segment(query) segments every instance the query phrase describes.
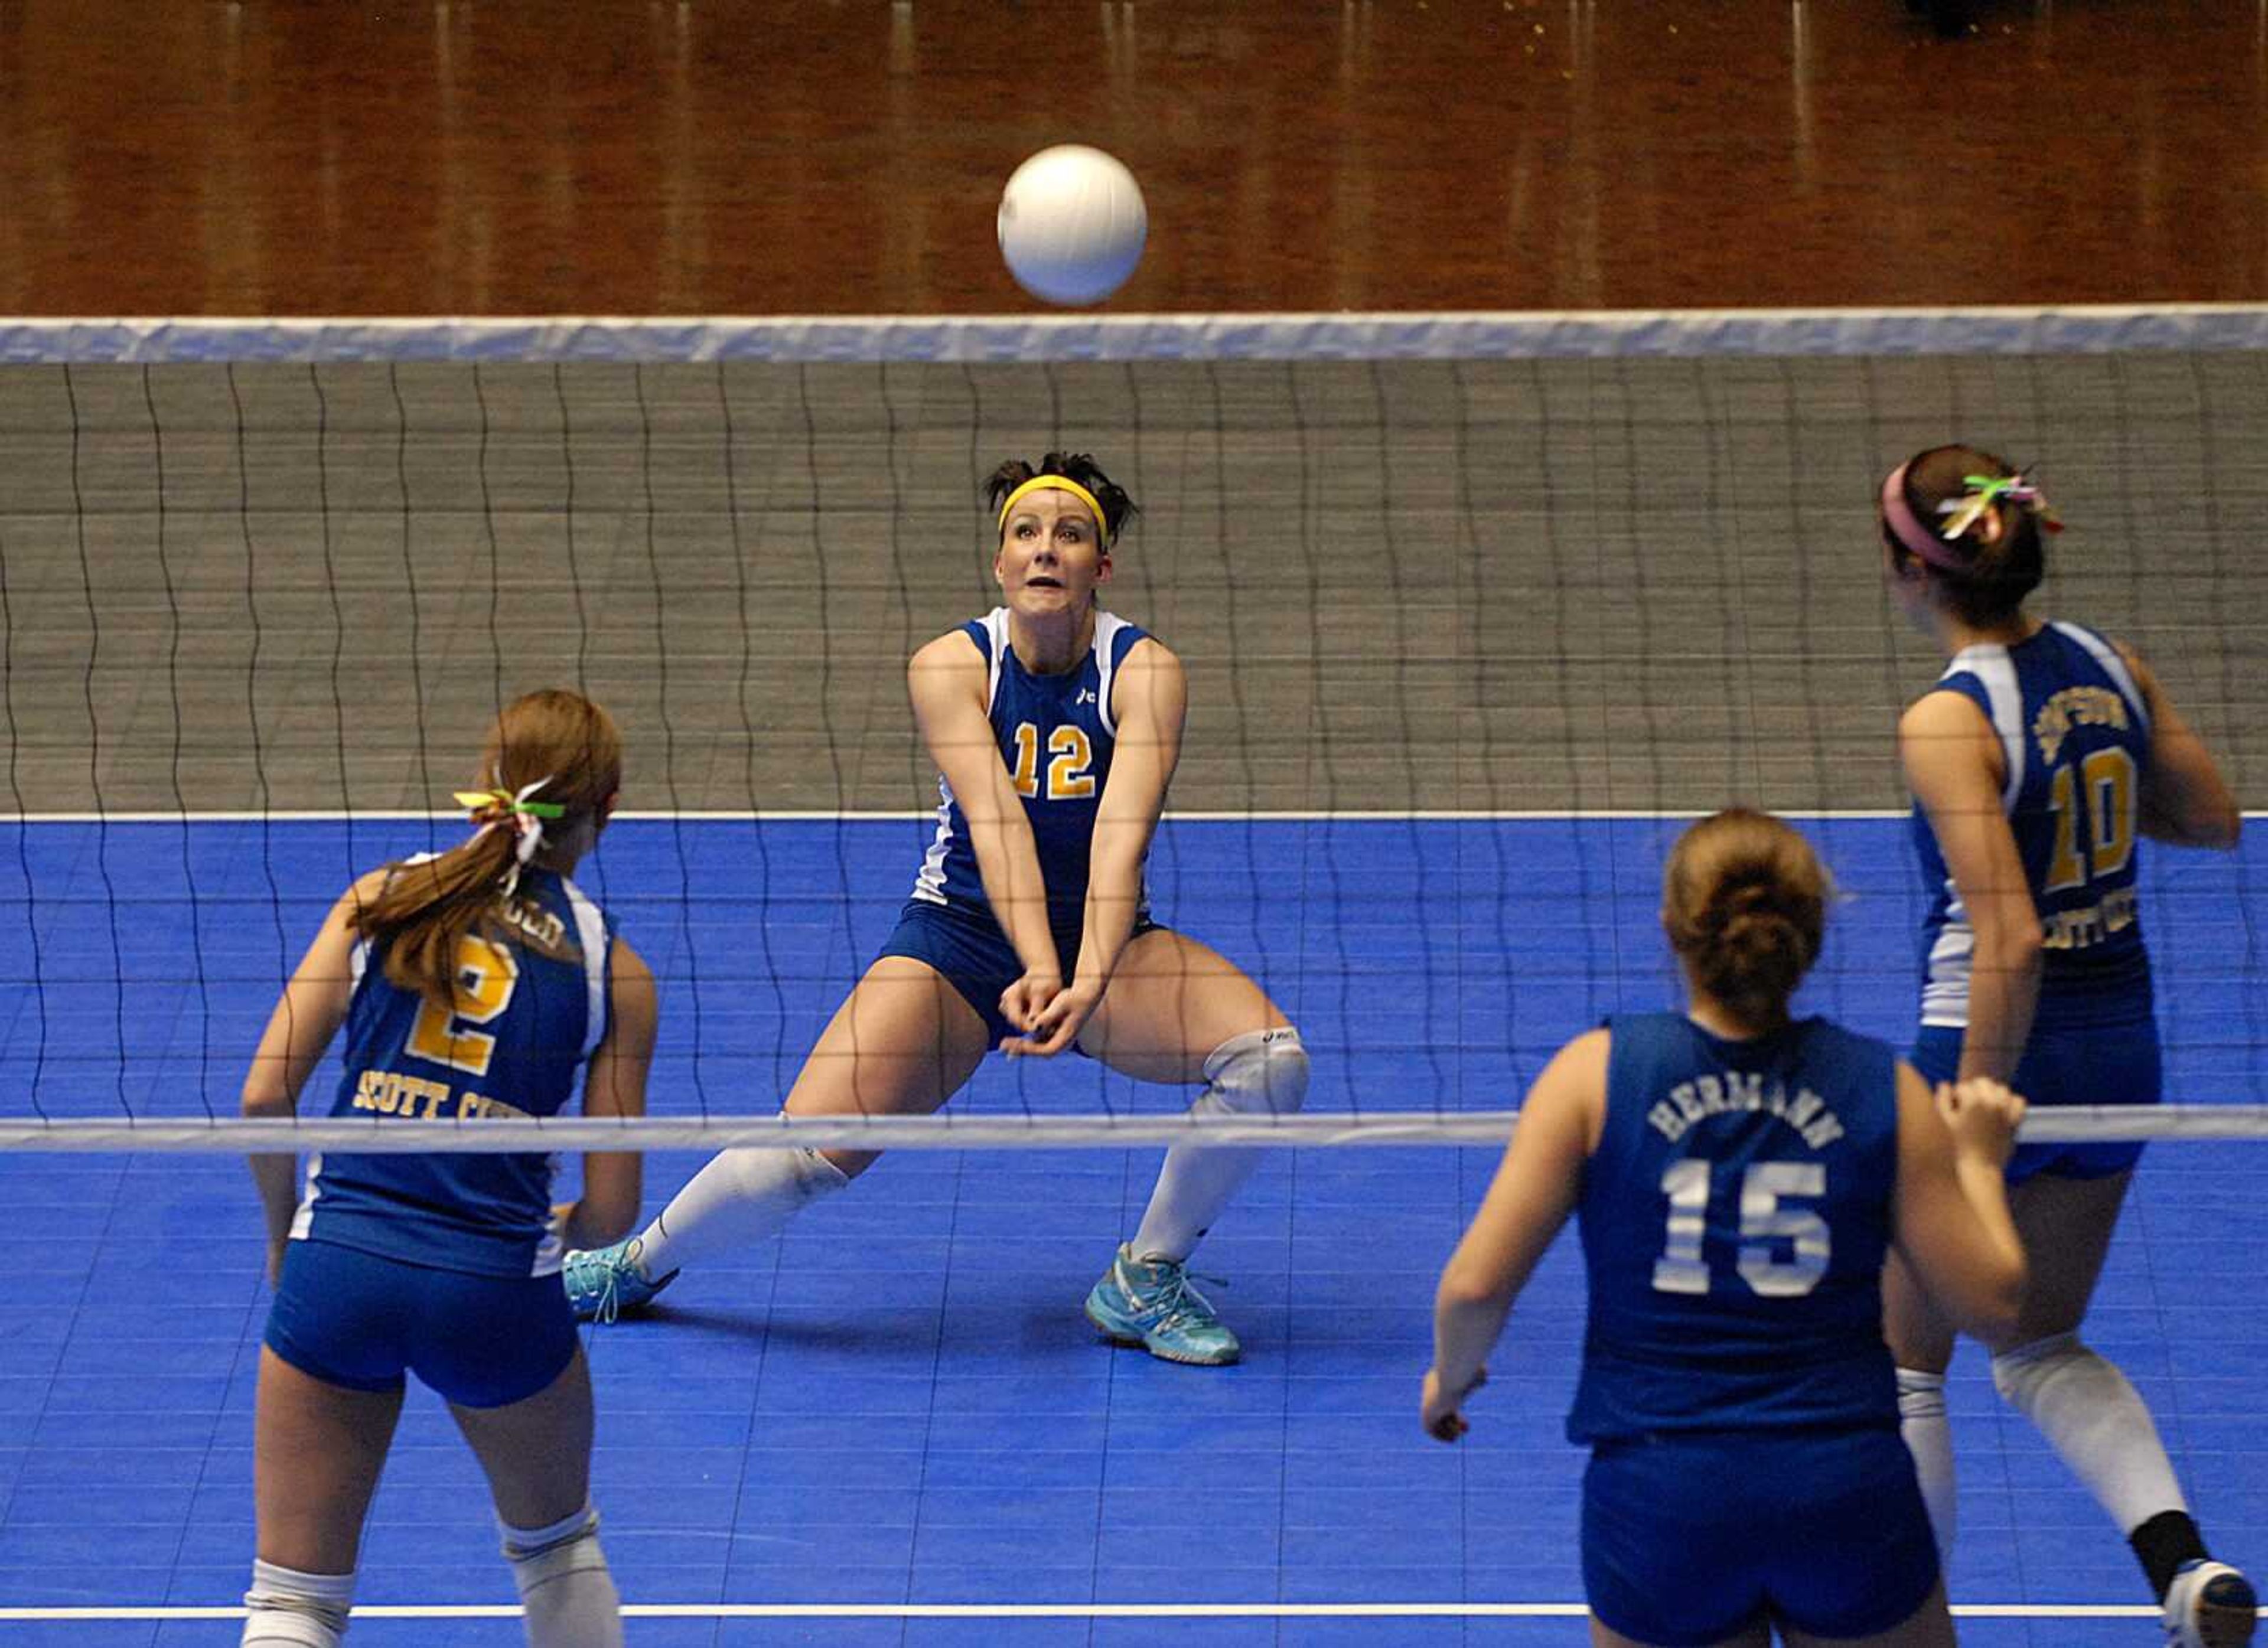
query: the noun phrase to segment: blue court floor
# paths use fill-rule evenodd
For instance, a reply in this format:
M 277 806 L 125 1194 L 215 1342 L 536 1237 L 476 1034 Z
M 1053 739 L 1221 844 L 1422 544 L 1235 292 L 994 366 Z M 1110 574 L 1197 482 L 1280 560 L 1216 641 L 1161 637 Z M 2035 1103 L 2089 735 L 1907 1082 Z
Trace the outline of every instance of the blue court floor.
M 1147 1196 L 1156 1151 L 901 1152 L 771 1246 L 680 1279 L 656 1317 L 591 1332 L 601 1421 L 595 1482 L 613 1566 L 640 1644 L 1557 1644 L 1585 1641 L 1573 1529 L 1581 1456 L 1560 1438 L 1580 1343 L 1580 1272 L 1571 1240 L 1556 1249 L 1516 1313 L 1464 1445 L 1432 1444 L 1414 1421 L 1435 1276 L 1493 1167 L 1493 1152 L 1419 1147 L 1274 1151 L 1197 1258 L 1248 1353 L 1233 1370 L 1181 1369 L 1095 1343 L 1079 1304 Z M 265 1305 L 257 1209 L 238 1159 L 148 1155 L 0 1157 L 0 1188 L 18 1232 L 0 1350 L 0 1644 L 224 1644 L 250 1562 L 252 1379 Z M 1609 1011 L 1665 1004 L 1673 982 L 1653 923 L 1658 866 L 1674 821 L 1176 822 L 1161 834 L 1152 879 L 1158 913 L 1249 967 L 1300 1023 L 1317 1061 L 1314 1109 L 1501 1109 L 1558 1042 Z M 456 826 L 358 822 L 0 825 L 0 1111 L 11 1117 L 232 1114 L 237 1081 L 282 974 L 349 875 Z M 623 821 L 583 876 L 665 978 L 657 1111 L 769 1112 L 828 1012 L 889 926 L 924 837 L 913 822 Z M 2268 1218 L 2257 1145 L 2174 1144 L 2146 1159 L 2090 1334 L 2151 1401 L 2215 1546 L 2236 1562 L 2268 1569 Z M 2147 1597 L 2123 1542 L 2022 1423 L 1999 1413 L 1979 1358 L 1964 1350 L 1952 1390 L 1962 1454 L 1963 1534 L 1951 1586 L 1967 1642 L 2081 1648 L 2157 1640 L 2136 1606 Z M 354 1643 L 450 1647 L 519 1641 L 478 1474 L 436 1402 L 414 1393 L 366 1539 L 360 1599 Z M 2176 1098 L 2268 1101 L 2261 933 L 2268 928 L 2268 866 L 2257 837 L 2241 857 L 2156 854 L 2144 883 Z M 1906 1034 L 1919 893 L 1896 820 L 1846 818 L 1810 826 L 1848 894 L 1808 1003 L 1879 1034 Z M 983 1113 L 1178 1107 L 1079 1060 L 987 1066 L 962 1102 Z M 649 1163 L 650 1209 L 700 1164 L 672 1154 Z M 1303 1612 L 1175 1615 L 1224 1604 Z

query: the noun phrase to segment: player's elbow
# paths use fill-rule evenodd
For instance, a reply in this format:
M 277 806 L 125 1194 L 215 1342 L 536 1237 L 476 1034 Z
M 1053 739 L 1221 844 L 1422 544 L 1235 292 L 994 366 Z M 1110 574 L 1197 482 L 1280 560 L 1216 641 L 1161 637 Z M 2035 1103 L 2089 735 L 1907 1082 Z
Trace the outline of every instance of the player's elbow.
M 2239 845 L 2242 830 L 2242 815 L 2232 798 L 2213 808 L 2200 822 L 2194 836 L 2198 845 L 2222 850 L 2232 850 Z
M 286 1080 L 280 1068 L 271 1068 L 268 1062 L 256 1060 L 246 1078 L 240 1094 L 240 1114 L 248 1118 L 291 1117 L 296 1114 L 296 1096 L 292 1085 Z
M 1501 1303 L 1506 1291 L 1500 1278 L 1489 1273 L 1486 1268 L 1458 1256 L 1446 1267 L 1437 1289 L 1436 1309 L 1447 1313 L 1490 1309 Z
M 1979 925 L 1976 943 L 1976 963 L 2006 975 L 2035 971 L 2040 965 L 2044 951 L 2044 931 L 2036 911 L 2027 907 L 2022 912 Z

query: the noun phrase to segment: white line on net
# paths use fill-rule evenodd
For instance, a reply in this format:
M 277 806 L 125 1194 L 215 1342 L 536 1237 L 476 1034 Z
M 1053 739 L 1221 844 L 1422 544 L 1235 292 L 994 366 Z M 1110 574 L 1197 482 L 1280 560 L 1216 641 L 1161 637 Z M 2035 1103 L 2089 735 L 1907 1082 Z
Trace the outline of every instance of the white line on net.
M 2245 349 L 2268 347 L 2268 306 L 2238 304 L 1718 310 L 1183 314 L 652 318 L 564 316 L 435 319 L 128 317 L 77 320 L 0 317 L 0 363 L 459 360 L 462 361 L 1090 362 L 1152 360 L 1353 360 L 2075 353 L 2146 349 Z
M 507 1118 L 423 1122 L 399 1117 L 17 1120 L 0 1123 L 0 1151 L 277 1152 L 313 1150 L 397 1153 L 440 1151 L 485 1154 L 604 1150 L 715 1150 L 731 1147 L 898 1149 L 1156 1147 L 1181 1143 L 1266 1146 L 1499 1146 L 1508 1138 L 1516 1112 L 1503 1111 L 1313 1113 L 1285 1117 L 1226 1118 L 1206 1115 L 999 1115 L 788 1117 L 783 1115 Z M 2143 1140 L 2236 1140 L 2268 1138 L 2268 1104 L 2195 1104 L 2151 1107 L 2058 1107 L 2029 1114 L 2019 1137 L 2032 1144 Z

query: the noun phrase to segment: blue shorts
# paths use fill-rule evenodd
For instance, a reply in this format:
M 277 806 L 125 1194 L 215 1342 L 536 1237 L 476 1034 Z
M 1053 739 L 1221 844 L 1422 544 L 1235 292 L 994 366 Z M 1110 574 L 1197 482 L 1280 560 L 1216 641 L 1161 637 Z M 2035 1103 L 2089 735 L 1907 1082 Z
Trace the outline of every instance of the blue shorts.
M 2154 1019 L 2146 1016 L 2134 1021 L 2095 1026 L 2035 1028 L 2009 1085 L 2032 1106 L 2159 1104 L 2162 1094 L 2161 1048 Z M 2141 1141 L 2017 1145 L 2008 1164 L 2007 1175 L 2012 1185 L 2040 1174 L 2076 1179 L 2105 1178 L 2131 1170 L 2144 1153 Z M 1964 1032 L 1955 1027 L 1923 1026 L 1908 1057 L 1915 1068 L 1931 1084 L 1955 1078 Z
M 899 924 L 877 956 L 903 956 L 924 962 L 943 975 L 985 1023 L 989 1047 L 997 1048 L 1003 1040 L 1023 1034 L 1009 1025 L 999 1011 L 999 997 L 1026 970 L 1005 935 L 993 916 L 910 899 L 902 909 Z M 1057 955 L 1067 978 L 1075 970 L 1083 935 L 1080 924 L 1055 925 L 1053 932 Z M 1136 919 L 1130 938 L 1156 929 L 1159 924 L 1145 916 Z
M 558 1276 L 506 1278 L 429 1268 L 317 1240 L 290 1240 L 264 1337 L 265 1345 L 298 1370 L 328 1384 L 364 1392 L 400 1391 L 409 1372 L 453 1405 L 481 1409 L 506 1406 L 546 1389 L 571 1363 L 579 1344 L 575 1321 Z
M 1703 1648 L 1771 1620 L 1824 1637 L 1857 1637 L 1884 1632 L 1911 1616 L 1931 1594 L 1940 1573 L 1937 1549 L 1910 1454 L 1895 1426 L 1875 1429 L 1682 1432 L 1597 1446 L 1585 1475 L 1581 1530 L 1583 1568 L 1588 1602 L 1596 1619 L 1625 1636 L 1660 1648 Z

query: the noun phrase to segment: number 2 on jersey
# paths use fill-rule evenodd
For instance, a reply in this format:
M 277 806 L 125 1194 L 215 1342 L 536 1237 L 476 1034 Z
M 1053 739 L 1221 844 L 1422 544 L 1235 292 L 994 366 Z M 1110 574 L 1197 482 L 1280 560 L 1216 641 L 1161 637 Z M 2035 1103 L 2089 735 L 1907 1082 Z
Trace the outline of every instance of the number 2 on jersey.
M 1826 1194 L 1825 1166 L 1818 1163 L 1770 1161 L 1751 1164 L 1741 1177 L 1738 1273 L 1754 1293 L 1771 1299 L 1808 1295 L 1826 1271 L 1830 1254 L 1830 1233 L 1822 1216 L 1812 1209 L 1783 1206 L 1783 1197 L 1818 1199 Z M 1709 1292 L 1711 1276 L 1702 1252 L 1714 1164 L 1697 1158 L 1672 1162 L 1660 1181 L 1668 1206 L 1665 1250 L 1653 1267 L 1654 1291 L 1697 1296 Z M 1780 1257 L 1780 1243 L 1792 1244 L 1792 1257 Z
M 406 1049 L 415 1056 L 478 1075 L 487 1074 L 496 1046 L 493 1035 L 458 1027 L 462 1023 L 482 1024 L 493 1021 L 507 1009 L 519 977 L 518 963 L 509 946 L 468 935 L 459 942 L 453 1002 L 446 1006 L 427 998 L 421 1006 Z
M 1053 800 L 1086 798 L 1095 794 L 1095 778 L 1090 769 L 1093 757 L 1092 744 L 1085 730 L 1072 724 L 1056 726 L 1048 738 L 1047 798 Z M 1014 731 L 1015 761 L 1011 774 L 1014 789 L 1020 797 L 1030 798 L 1039 795 L 1038 755 L 1038 729 L 1031 723 L 1020 723 Z
M 2136 773 L 2133 760 L 2125 749 L 2114 747 L 2092 751 L 2074 768 L 2067 762 L 2054 769 L 2050 801 L 2054 816 L 2053 848 L 2042 892 L 2050 893 L 2082 886 L 2092 876 L 2101 878 L 2123 871 L 2131 857 L 2136 835 Z M 2080 850 L 2078 825 L 2083 810 L 2088 850 L 2084 861 Z

